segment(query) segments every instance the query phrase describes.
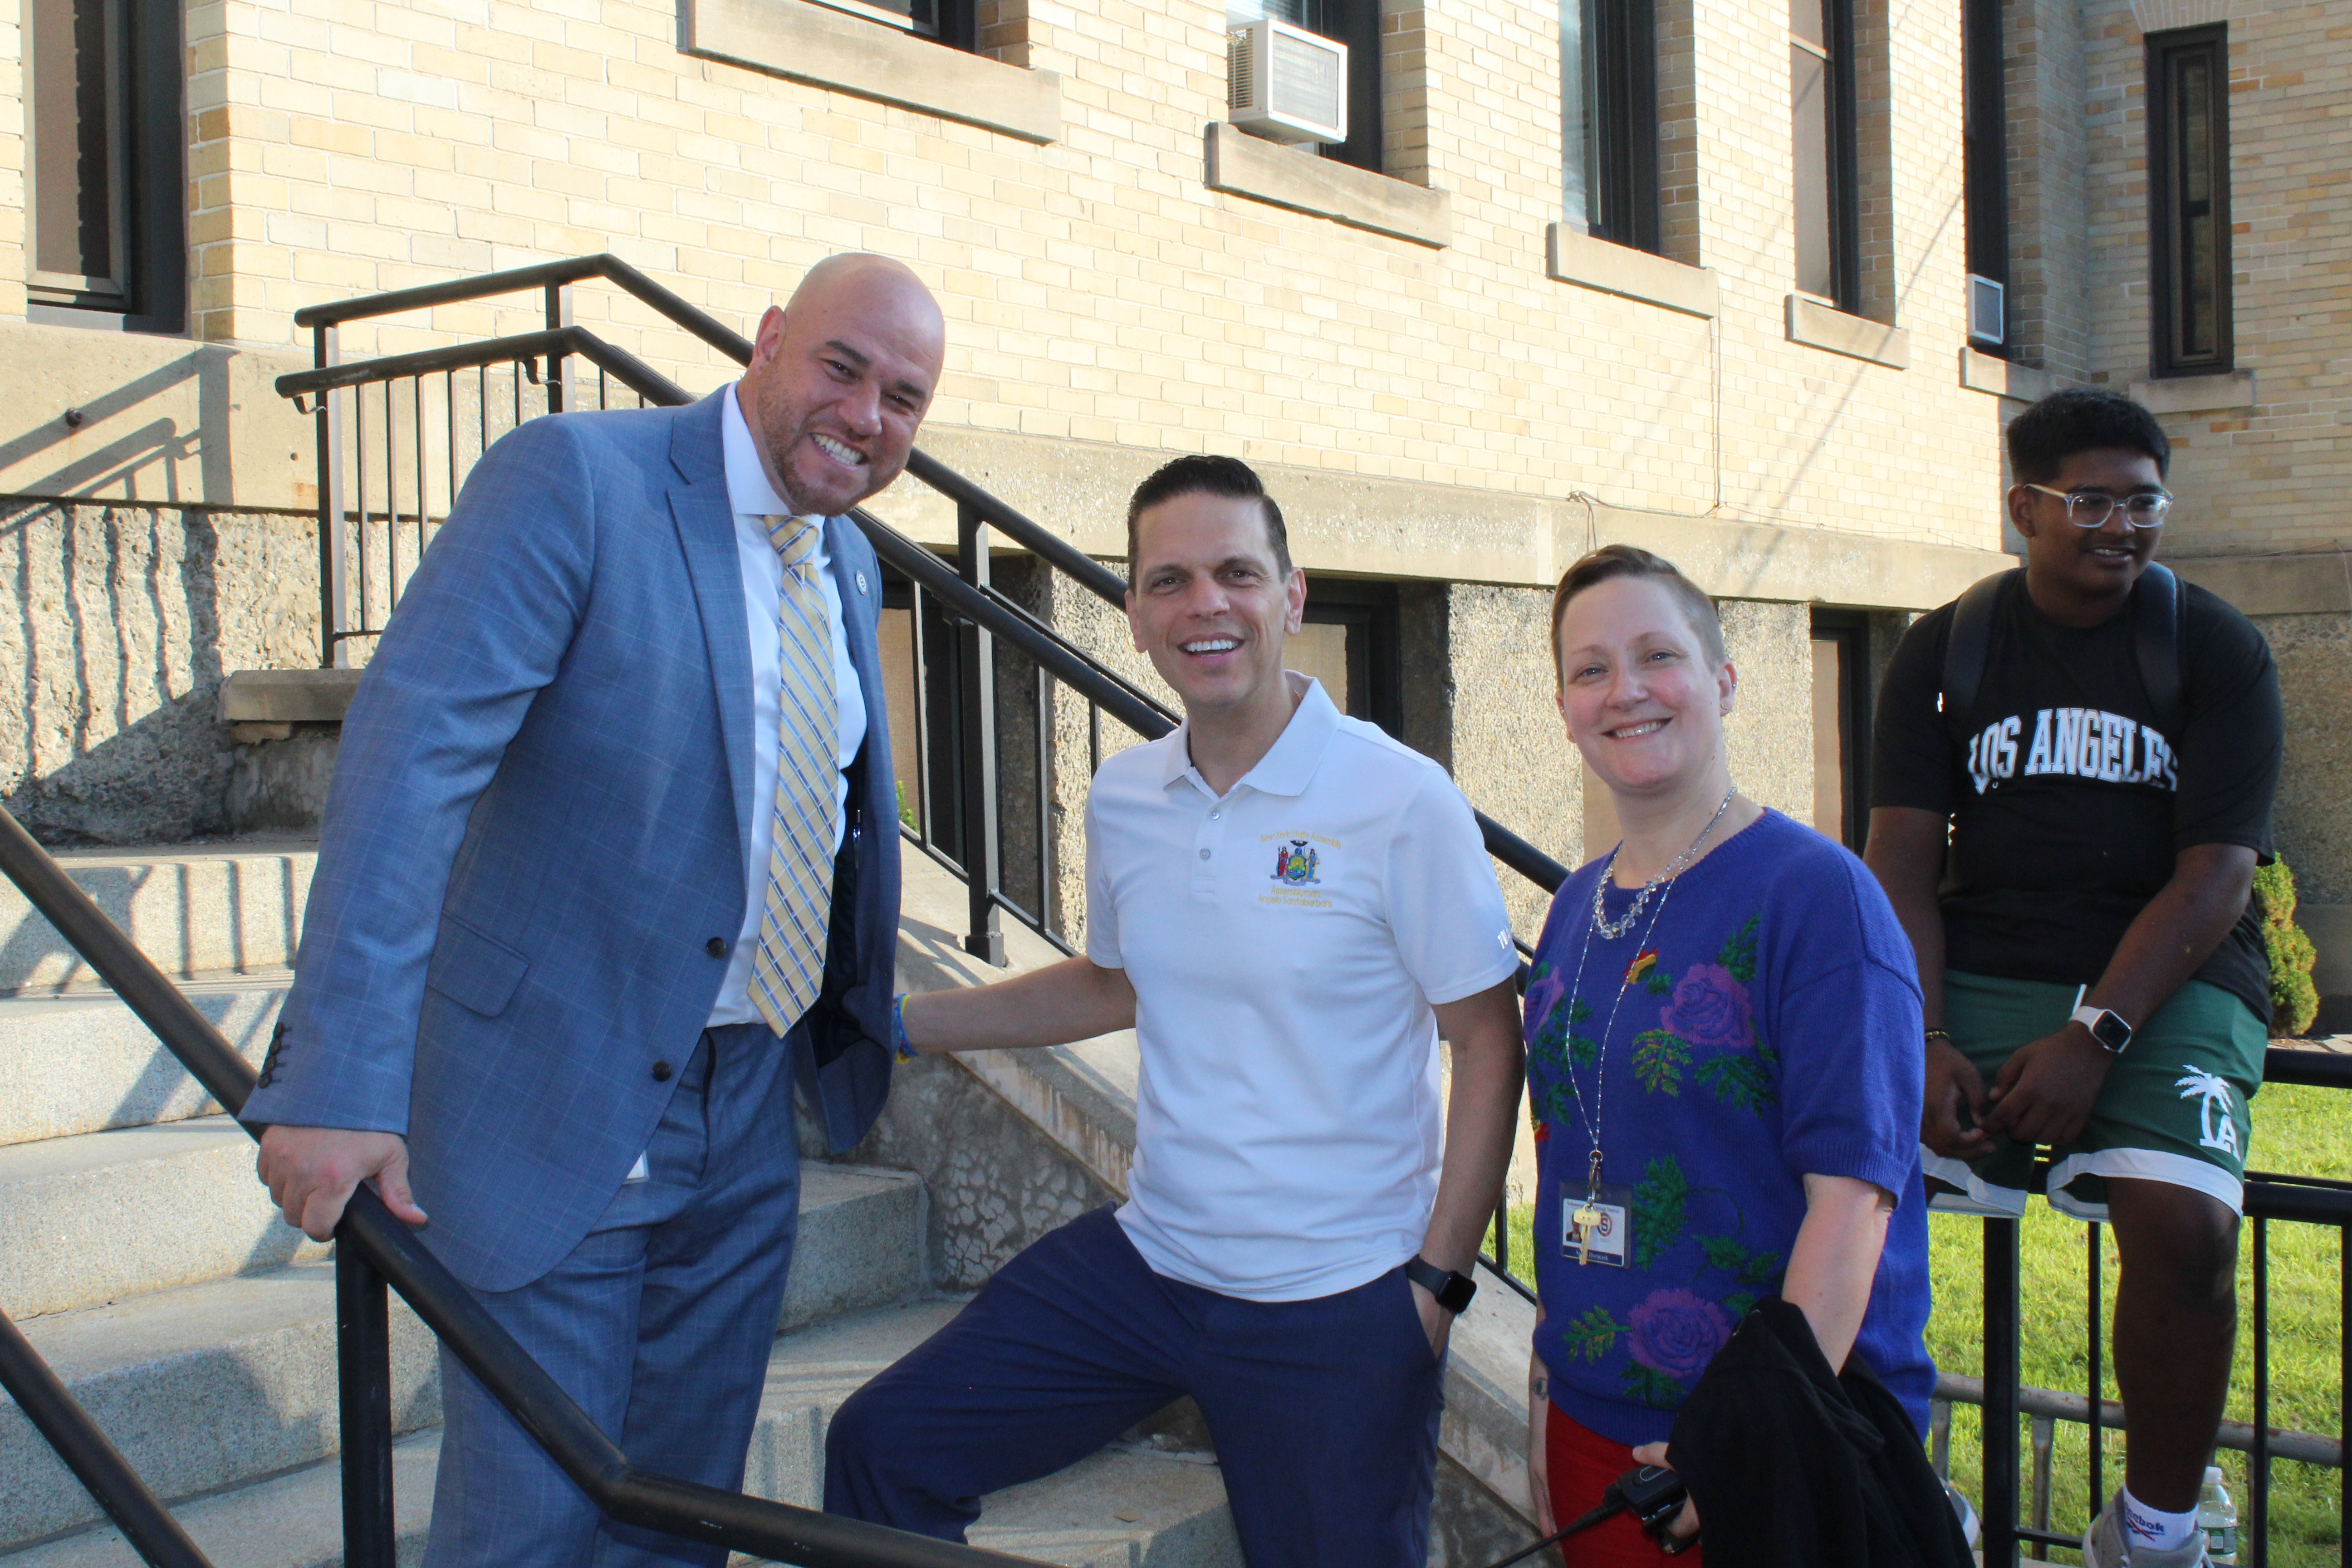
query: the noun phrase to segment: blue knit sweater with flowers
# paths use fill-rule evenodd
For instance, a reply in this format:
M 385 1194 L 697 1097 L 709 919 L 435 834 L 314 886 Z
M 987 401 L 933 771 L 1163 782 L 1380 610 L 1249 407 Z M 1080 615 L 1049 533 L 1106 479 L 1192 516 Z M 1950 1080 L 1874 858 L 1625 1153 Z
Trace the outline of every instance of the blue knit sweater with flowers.
M 1678 1407 L 1748 1306 L 1779 1288 L 1804 1210 L 1805 1173 L 1859 1177 L 1893 1192 L 1898 1203 L 1855 1350 L 1925 1427 L 1935 1374 L 1922 1338 L 1929 1307 L 1925 1205 L 1916 1142 L 1923 1089 L 1921 1005 L 1910 945 L 1875 880 L 1854 855 L 1810 828 L 1769 810 L 1660 891 L 1619 941 L 1601 937 L 1590 918 L 1600 858 L 1578 870 L 1558 893 L 1535 956 L 1524 1012 L 1539 1177 L 1534 1225 L 1537 1282 L 1545 1317 L 1535 1337 L 1559 1407 L 1586 1428 L 1629 1446 L 1667 1437 Z M 1605 1181 L 1628 1213 L 1622 1267 L 1579 1263 L 1562 1223 L 1587 1192 L 1591 1120 L 1598 1121 Z M 1604 893 L 1610 922 L 1621 921 L 1635 895 L 1612 887 Z

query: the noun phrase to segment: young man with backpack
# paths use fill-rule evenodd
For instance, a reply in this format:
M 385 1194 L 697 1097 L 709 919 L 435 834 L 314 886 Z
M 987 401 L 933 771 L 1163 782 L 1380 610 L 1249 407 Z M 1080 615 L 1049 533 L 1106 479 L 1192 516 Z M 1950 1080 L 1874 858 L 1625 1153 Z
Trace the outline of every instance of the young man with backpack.
M 2150 413 L 2116 393 L 2087 388 L 2047 396 L 2011 424 L 2009 516 L 2027 542 L 2027 565 L 1981 583 L 1911 626 L 1889 663 L 1875 721 L 1868 860 L 1914 942 L 1925 996 L 1927 1091 L 1921 1138 L 1933 1206 L 2007 1216 L 2021 1214 L 2037 1146 L 2050 1151 L 2049 1201 L 2064 1214 L 2112 1225 L 2122 1262 L 2113 1332 L 2116 1375 L 2127 1414 L 2126 1484 L 2095 1519 L 2083 1545 L 2087 1568 L 2198 1568 L 2207 1558 L 2193 1516 L 2225 1398 L 2236 1326 L 2235 1263 L 2242 1176 L 2270 1015 L 2267 959 L 2249 900 L 2280 770 L 2284 725 L 2273 664 L 2263 637 L 2242 615 L 2153 562 L 2168 510 L 2168 442 Z

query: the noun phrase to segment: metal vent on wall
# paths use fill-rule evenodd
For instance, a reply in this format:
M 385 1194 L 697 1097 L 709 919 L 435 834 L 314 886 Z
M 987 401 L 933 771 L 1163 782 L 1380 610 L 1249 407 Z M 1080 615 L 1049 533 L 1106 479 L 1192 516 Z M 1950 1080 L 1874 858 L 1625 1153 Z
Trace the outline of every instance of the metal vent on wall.
M 1265 17 L 1229 31 L 1229 113 L 1233 124 L 1276 142 L 1340 143 L 1347 141 L 1347 47 L 1282 21 Z

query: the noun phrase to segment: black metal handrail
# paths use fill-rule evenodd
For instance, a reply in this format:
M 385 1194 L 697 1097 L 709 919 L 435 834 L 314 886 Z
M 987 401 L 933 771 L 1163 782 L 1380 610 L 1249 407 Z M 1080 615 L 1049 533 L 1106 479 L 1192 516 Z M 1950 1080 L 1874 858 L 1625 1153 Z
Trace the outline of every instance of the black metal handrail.
M 356 1190 L 336 1231 L 340 1332 L 350 1349 L 352 1301 L 373 1294 L 374 1354 L 383 1354 L 382 1292 L 386 1282 L 610 1518 L 688 1539 L 811 1568 L 1038 1568 L 1031 1560 L 913 1535 L 869 1523 L 637 1470 L 578 1405 L 370 1189 Z M 255 1070 L 5 809 L 0 809 L 0 868 L 37 911 L 226 1110 L 240 1110 L 254 1086 Z M 391 1568 L 393 1554 L 388 1424 L 361 1417 L 344 1400 L 346 1560 L 356 1568 Z M 68 1399 L 63 1453 L 112 1516 L 120 1502 L 118 1477 L 105 1475 L 102 1436 Z M 172 1556 L 168 1532 L 134 1542 L 151 1563 L 202 1563 L 201 1556 Z M 368 1273 L 355 1281 L 348 1272 L 356 1265 Z
M 295 325 L 306 329 L 331 328 L 348 322 L 529 290 L 557 288 L 598 279 L 614 283 L 686 331 L 742 363 L 750 363 L 753 343 L 614 255 L 601 253 L 306 307 L 295 312 Z
M 0 1383 L 28 1420 L 145 1562 L 165 1568 L 211 1568 L 209 1562 L 13 1322 L 0 1313 Z

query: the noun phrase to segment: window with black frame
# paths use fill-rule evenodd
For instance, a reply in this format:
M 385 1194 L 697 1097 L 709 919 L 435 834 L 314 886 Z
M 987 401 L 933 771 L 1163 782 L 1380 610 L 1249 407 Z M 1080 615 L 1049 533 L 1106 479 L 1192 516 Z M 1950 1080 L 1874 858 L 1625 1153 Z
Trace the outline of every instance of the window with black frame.
M 1790 0 L 1789 35 L 1793 138 L 1795 279 L 1797 289 L 1850 312 L 1859 306 L 1861 277 L 1853 16 L 1852 0 Z
M 1816 607 L 1811 614 L 1813 820 L 1817 830 L 1859 852 L 1867 834 L 1868 747 L 1870 732 L 1870 618 L 1865 612 Z
M 967 35 L 973 32 L 977 7 L 972 0 L 815 0 L 819 4 L 969 51 L 976 45 Z
M 1653 253 L 1661 249 L 1655 0 L 1559 0 L 1563 222 L 1595 237 Z
M 1224 17 L 1228 29 L 1267 19 L 1284 22 L 1347 46 L 1347 141 L 1320 148 L 1323 157 L 1381 173 L 1383 163 L 1379 0 L 1225 0 Z
M 1971 343 L 1981 352 L 2006 357 L 2010 352 L 2006 306 L 2009 278 L 2009 242 L 2006 128 L 2007 99 L 2002 27 L 2003 0 L 1964 0 L 1962 12 L 1963 174 L 1966 267 L 1969 277 L 1969 333 Z
M 2226 25 L 2149 34 L 2146 41 L 2147 156 L 2154 374 L 2159 377 L 2221 374 L 2233 368 L 2228 162 L 2228 80 Z
M 184 329 L 184 202 L 182 181 L 180 18 L 170 0 L 28 0 L 24 12 L 28 312 L 34 320 L 64 324 L 100 324 L 142 331 L 176 331 Z

